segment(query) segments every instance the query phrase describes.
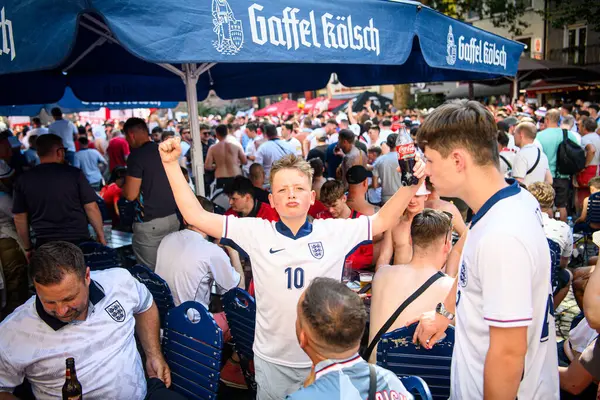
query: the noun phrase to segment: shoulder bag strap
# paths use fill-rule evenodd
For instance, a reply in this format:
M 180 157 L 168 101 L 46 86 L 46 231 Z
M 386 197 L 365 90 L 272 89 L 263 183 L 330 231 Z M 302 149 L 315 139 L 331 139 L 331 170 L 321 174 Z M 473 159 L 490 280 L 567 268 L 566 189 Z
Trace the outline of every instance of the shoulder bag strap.
M 381 338 L 394 323 L 400 314 L 417 298 L 436 281 L 445 275 L 440 271 L 433 275 L 420 287 L 405 300 L 390 317 L 377 333 L 362 356 L 366 361 L 370 358 L 371 354 Z
M 505 162 L 509 169 L 510 170 L 512 170 L 512 166 L 511 165 L 508 161 L 503 155 L 499 155 L 500 158 Z
M 375 400 L 376 398 L 377 384 L 377 376 L 375 367 L 371 364 L 368 364 L 369 368 L 369 387 L 368 400 Z
M 526 173 L 526 175 L 528 175 L 532 172 L 534 171 L 537 166 L 540 160 L 541 156 L 541 152 L 539 148 L 538 149 L 537 148 L 538 152 L 537 158 L 534 164 Z
M 281 140 L 279 139 L 275 140 L 272 141 L 283 151 L 283 153 L 284 157 L 285 155 L 290 154 L 287 150 L 278 143 L 278 140 Z
M 563 137 L 563 142 L 566 142 L 568 139 L 568 131 L 566 129 L 562 129 Z

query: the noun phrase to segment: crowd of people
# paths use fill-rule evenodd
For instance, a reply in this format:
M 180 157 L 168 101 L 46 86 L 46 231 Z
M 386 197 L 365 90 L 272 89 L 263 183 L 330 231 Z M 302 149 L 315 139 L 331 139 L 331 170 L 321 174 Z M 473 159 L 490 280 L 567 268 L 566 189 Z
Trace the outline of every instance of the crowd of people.
M 451 101 L 431 110 L 376 110 L 368 103 L 358 111 L 351 102 L 337 115 L 327 112 L 260 118 L 237 116 L 201 118 L 200 135 L 204 165 L 203 180 L 195 176 L 192 134 L 186 122 L 131 119 L 121 122 L 107 121 L 102 128 L 75 124 L 63 118 L 60 108 L 52 111 L 54 121 L 46 128 L 34 117 L 30 130 L 0 133 L 0 258 L 6 295 L 0 323 L 0 399 L 6 398 L 27 379 L 37 399 L 58 397 L 64 381 L 64 358 L 75 356 L 85 398 L 171 398 L 169 368 L 160 350 L 158 312 L 147 289 L 123 270 L 89 271 L 78 245 L 90 239 L 90 226 L 97 241 L 107 244 L 99 204 L 104 203 L 113 227 L 122 227 L 119 203 L 135 207 L 132 248 L 137 262 L 156 272 L 169 285 L 176 306 L 191 299 L 210 309 L 212 296 L 241 286 L 257 299 L 253 365 L 259 399 L 368 398 L 372 372 L 381 398 L 412 398 L 395 374 L 376 366 L 376 347 L 380 334 L 417 323 L 414 341 L 429 350 L 452 323 L 455 329 L 451 395 L 457 399 L 504 398 L 547 399 L 595 397 L 600 361 L 595 341 L 599 327 L 600 277 L 594 257 L 587 266 L 572 269 L 573 231 L 591 234 L 600 227 L 600 139 L 598 105 L 581 101 L 537 107 L 521 98 L 510 106 L 484 105 L 474 101 Z M 571 290 L 585 316 L 557 346 L 554 312 Z M 395 149 L 398 135 L 410 135 L 419 150 L 413 172 L 419 184 L 403 187 Z M 246 387 L 236 352 L 222 364 L 221 381 L 234 388 Z M 227 341 L 231 340 L 226 315 L 216 309 L 212 314 Z M 373 282 L 369 293 L 358 295 L 358 276 Z M 196 196 L 197 184 L 203 184 L 206 196 Z

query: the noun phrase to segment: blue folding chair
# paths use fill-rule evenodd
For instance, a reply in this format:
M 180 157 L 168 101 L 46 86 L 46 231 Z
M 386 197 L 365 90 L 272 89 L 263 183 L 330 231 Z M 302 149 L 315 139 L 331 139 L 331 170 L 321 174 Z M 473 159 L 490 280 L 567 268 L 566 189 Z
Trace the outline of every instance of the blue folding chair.
M 169 311 L 166 317 L 162 346 L 164 355 L 171 371 L 172 389 L 189 399 L 203 399 L 216 400 L 219 386 L 221 355 L 223 343 L 222 332 L 208 311 L 199 303 L 192 301 L 187 301 Z M 195 314 L 192 321 L 188 315 Z
M 409 376 L 400 378 L 401 382 L 410 393 L 414 395 L 418 395 L 420 397 L 414 397 L 417 399 L 419 398 L 423 400 L 432 400 L 432 396 L 428 386 L 425 381 L 421 378 L 417 376 Z
M 103 270 L 108 268 L 121 267 L 121 262 L 117 251 L 99 243 L 90 241 L 79 244 L 80 248 L 83 252 L 86 264 L 90 269 L 95 271 L 99 270 Z
M 145 266 L 139 264 L 129 268 L 130 273 L 139 281 L 145 285 L 152 295 L 157 306 L 159 313 L 162 328 L 165 328 L 166 317 L 169 310 L 175 307 L 171 291 L 167 283 L 158 275 Z
M 412 340 L 417 324 L 413 324 L 384 334 L 377 348 L 377 364 L 395 373 L 398 377 L 417 376 L 423 379 L 429 388 L 433 399 L 448 399 L 450 395 L 450 381 L 451 363 L 454 341 L 454 329 L 451 325 L 446 331 L 446 336 L 436 344 L 431 350 L 427 350 L 418 345 L 414 345 Z
M 254 298 L 245 291 L 239 288 L 235 288 L 228 291 L 223 297 L 223 306 L 228 322 L 234 347 L 240 358 L 240 363 L 247 385 L 251 390 L 256 391 L 256 383 L 254 379 L 254 371 L 251 366 L 254 356 L 252 348 L 254 339 L 256 312 L 256 306 Z
M 551 239 L 547 238 L 547 241 L 549 246 L 551 262 L 551 279 L 552 289 L 554 293 L 558 287 L 559 279 L 559 272 L 561 268 L 560 264 L 561 260 L 561 249 L 559 244 Z

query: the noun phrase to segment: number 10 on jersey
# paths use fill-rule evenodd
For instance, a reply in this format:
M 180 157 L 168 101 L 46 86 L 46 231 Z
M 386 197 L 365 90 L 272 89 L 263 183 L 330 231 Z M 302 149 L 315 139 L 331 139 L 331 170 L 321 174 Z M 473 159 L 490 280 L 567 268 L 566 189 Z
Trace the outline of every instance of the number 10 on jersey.
M 302 267 L 293 268 L 289 267 L 285 269 L 285 273 L 287 278 L 287 289 L 291 289 L 293 288 L 300 289 L 304 287 L 304 271 Z

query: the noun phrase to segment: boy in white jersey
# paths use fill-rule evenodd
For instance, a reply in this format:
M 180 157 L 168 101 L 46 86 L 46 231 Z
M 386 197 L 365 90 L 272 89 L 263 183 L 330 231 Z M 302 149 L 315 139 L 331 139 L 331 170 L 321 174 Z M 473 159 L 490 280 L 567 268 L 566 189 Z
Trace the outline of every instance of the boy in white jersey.
M 414 337 L 428 349 L 441 337 L 456 312 L 456 339 L 452 362 L 452 399 L 559 399 L 559 391 L 550 270 L 550 256 L 543 228 L 540 209 L 535 199 L 514 181 L 507 183 L 498 168 L 498 153 L 494 118 L 480 103 L 462 100 L 447 103 L 437 108 L 425 121 L 418 132 L 418 144 L 425 152 L 429 179 L 442 196 L 462 198 L 475 212 L 462 255 L 459 276 L 447 298 L 432 311 L 422 315 Z
M 257 304 L 256 326 L 254 344 L 256 379 L 258 390 L 258 399 L 281 399 L 297 390 L 310 371 L 311 362 L 298 344 L 295 334 L 296 306 L 302 292 L 314 278 L 322 276 L 341 280 L 345 257 L 352 252 L 356 246 L 370 242 L 374 236 L 390 228 L 391 222 L 398 220 L 419 186 L 401 188 L 378 213 L 369 217 L 365 216 L 355 219 L 315 220 L 312 225 L 307 219 L 308 208 L 315 202 L 315 192 L 311 190 L 312 169 L 308 163 L 294 155 L 285 156 L 273 165 L 270 178 L 272 192 L 269 196 L 270 203 L 282 219 L 278 222 L 270 222 L 263 219 L 227 217 L 206 212 L 198 203 L 182 175 L 176 161 L 180 151 L 179 140 L 173 139 L 161 144 L 160 151 L 166 173 L 180 210 L 188 223 L 197 227 L 209 235 L 232 241 L 249 255 L 252 264 Z M 415 176 L 422 178 L 424 174 L 424 164 L 419 160 L 415 167 Z

